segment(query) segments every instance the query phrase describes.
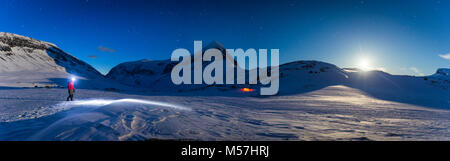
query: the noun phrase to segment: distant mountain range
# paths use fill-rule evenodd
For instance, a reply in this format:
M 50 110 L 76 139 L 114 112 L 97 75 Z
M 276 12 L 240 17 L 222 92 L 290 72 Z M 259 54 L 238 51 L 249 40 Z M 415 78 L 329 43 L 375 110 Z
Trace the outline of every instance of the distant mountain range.
M 99 89 L 137 87 L 140 91 L 159 92 L 174 94 L 180 94 L 194 92 L 198 95 L 256 95 L 260 92 L 245 93 L 239 92 L 239 88 L 246 87 L 258 90 L 262 85 L 174 85 L 171 80 L 170 75 L 172 68 L 178 63 L 168 60 L 142 60 L 122 63 L 111 69 L 105 77 L 88 64 L 63 51 L 53 44 L 14 34 L 1 32 L 0 37 L 0 86 L 32 86 L 36 84 L 53 84 L 65 86 L 65 79 L 71 75 L 75 75 L 86 81 L 83 85 L 90 84 L 85 88 L 95 88 Z M 363 71 L 351 68 L 340 68 L 332 64 L 318 61 L 295 61 L 278 66 L 280 83 L 279 95 L 289 95 L 303 93 L 312 91 L 333 85 L 344 85 L 362 90 L 375 97 L 396 101 L 415 104 L 446 108 L 450 107 L 450 68 L 439 68 L 435 74 L 421 77 L 393 75 L 380 71 Z M 204 50 L 215 47 L 224 53 L 225 49 L 219 42 L 214 41 L 204 47 Z

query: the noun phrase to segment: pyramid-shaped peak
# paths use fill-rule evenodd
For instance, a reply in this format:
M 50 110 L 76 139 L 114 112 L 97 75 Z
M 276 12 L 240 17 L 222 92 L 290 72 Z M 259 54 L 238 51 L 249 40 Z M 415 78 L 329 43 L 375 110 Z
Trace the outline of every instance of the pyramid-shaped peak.
M 225 51 L 225 47 L 219 42 L 215 40 L 212 41 L 207 45 L 203 48 L 203 51 L 205 51 L 209 49 L 217 49 L 221 51 Z

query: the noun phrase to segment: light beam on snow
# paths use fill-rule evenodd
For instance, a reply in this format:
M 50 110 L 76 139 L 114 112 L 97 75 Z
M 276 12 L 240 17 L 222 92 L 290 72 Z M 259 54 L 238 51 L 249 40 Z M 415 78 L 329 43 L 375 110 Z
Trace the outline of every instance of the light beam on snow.
M 98 99 L 93 99 L 91 100 L 85 100 L 75 101 L 71 102 L 72 105 L 85 106 L 103 106 L 118 103 L 132 103 L 143 104 L 160 106 L 173 108 L 185 110 L 189 110 L 189 108 L 183 107 L 181 106 L 168 103 L 154 101 L 135 99 L 120 99 L 116 100 Z

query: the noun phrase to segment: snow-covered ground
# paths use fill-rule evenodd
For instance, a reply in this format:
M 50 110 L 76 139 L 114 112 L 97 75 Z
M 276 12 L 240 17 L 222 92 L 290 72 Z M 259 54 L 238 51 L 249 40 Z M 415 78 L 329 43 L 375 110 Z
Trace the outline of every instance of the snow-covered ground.
M 376 99 L 357 89 L 339 85 L 304 93 L 284 96 L 263 97 L 201 96 L 172 96 L 159 93 L 158 95 L 128 94 L 95 90 L 79 89 L 75 95 L 76 101 L 72 102 L 64 102 L 67 90 L 55 88 L 0 88 L 0 140 L 136 140 L 159 139 L 226 140 L 450 140 L 450 111 L 412 105 Z M 128 98 L 133 100 L 122 100 Z

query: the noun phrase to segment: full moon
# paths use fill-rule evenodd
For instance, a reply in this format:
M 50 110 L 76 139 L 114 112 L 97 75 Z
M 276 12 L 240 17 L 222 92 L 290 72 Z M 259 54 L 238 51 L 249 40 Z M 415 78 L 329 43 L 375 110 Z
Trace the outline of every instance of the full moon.
M 371 69 L 370 65 L 370 61 L 366 58 L 361 58 L 358 63 L 358 68 L 364 71 L 367 71 Z

